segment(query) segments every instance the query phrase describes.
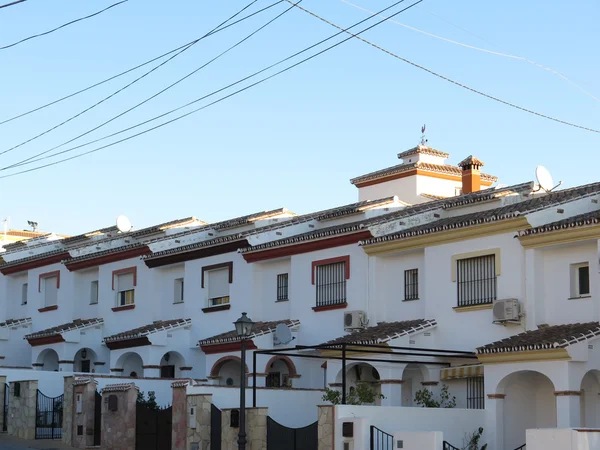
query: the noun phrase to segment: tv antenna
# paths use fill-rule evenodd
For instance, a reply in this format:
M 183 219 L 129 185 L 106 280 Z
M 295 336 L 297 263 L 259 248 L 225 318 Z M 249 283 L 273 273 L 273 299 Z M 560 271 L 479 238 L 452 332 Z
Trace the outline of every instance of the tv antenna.
M 32 227 L 32 231 L 35 232 L 37 232 L 38 228 L 38 222 L 28 220 L 27 222 L 30 227 Z
M 295 339 L 292 335 L 290 328 L 284 323 L 281 323 L 276 326 L 274 335 L 273 340 L 273 345 L 285 345 L 289 343 Z
M 131 223 L 129 219 L 124 215 L 119 215 L 116 220 L 116 225 L 118 230 L 123 233 L 128 232 L 133 228 Z
M 546 192 L 551 192 L 562 184 L 562 181 L 555 185 L 552 177 L 549 171 L 543 166 L 537 166 L 535 171 L 536 177 L 538 184 L 538 191 L 542 190 Z

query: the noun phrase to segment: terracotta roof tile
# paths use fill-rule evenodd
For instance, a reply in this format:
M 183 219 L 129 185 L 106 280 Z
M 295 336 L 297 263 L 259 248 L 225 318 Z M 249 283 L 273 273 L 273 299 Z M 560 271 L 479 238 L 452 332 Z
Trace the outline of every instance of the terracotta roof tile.
M 290 329 L 300 325 L 300 321 L 296 320 L 278 320 L 280 321 L 256 322 L 253 327 L 252 333 L 249 339 L 253 338 L 274 332 L 278 324 L 286 324 Z M 226 343 L 231 342 L 235 342 L 240 340 L 235 330 L 232 330 L 221 334 L 200 340 L 198 344 L 200 346 Z
M 25 336 L 25 339 L 35 339 L 45 337 L 61 335 L 62 333 L 78 329 L 81 329 L 93 326 L 102 324 L 104 319 L 98 318 L 92 319 L 77 319 L 71 322 L 54 327 L 32 333 Z
M 457 164 L 458 166 L 462 168 L 470 166 L 474 166 L 483 167 L 484 165 L 483 161 L 477 158 L 472 155 L 471 155 L 466 158 Z
M 142 337 L 165 330 L 170 330 L 191 325 L 192 321 L 191 319 L 173 319 L 175 320 L 156 321 L 150 324 L 112 335 L 104 338 L 104 342 L 111 342 L 134 339 Z
M 396 156 L 400 159 L 404 159 L 409 156 L 416 154 L 426 154 L 443 158 L 449 158 L 450 156 L 449 154 L 430 147 L 420 145 L 403 152 L 400 153 Z
M 564 348 L 574 344 L 594 338 L 600 335 L 600 322 L 589 322 L 587 323 L 579 323 L 549 326 L 543 326 L 535 330 L 522 333 L 510 337 L 478 348 L 477 353 L 483 354 L 540 350 Z
M 518 236 L 525 236 L 550 232 L 566 229 L 599 224 L 600 222 L 600 210 L 597 210 L 565 219 L 529 229 L 520 231 Z
M 15 326 L 31 324 L 33 319 L 29 318 L 23 318 L 21 319 L 9 319 L 5 321 L 0 323 L 0 328 L 9 328 Z
M 437 324 L 436 320 L 416 319 L 418 320 L 412 320 L 396 322 L 380 322 L 378 325 L 359 330 L 333 340 L 327 342 L 326 345 L 349 344 L 379 344 L 386 343 L 399 337 L 411 334 L 435 327 Z

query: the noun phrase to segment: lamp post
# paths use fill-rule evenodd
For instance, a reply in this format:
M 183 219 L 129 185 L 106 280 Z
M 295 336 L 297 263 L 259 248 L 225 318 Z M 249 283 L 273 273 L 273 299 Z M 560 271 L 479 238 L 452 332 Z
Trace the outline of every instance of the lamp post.
M 239 432 L 238 437 L 238 450 L 246 450 L 245 410 L 245 403 L 246 373 L 245 369 L 246 365 L 246 340 L 251 334 L 254 323 L 251 319 L 247 317 L 247 313 L 243 312 L 241 317 L 234 323 L 237 335 L 241 338 L 241 351 L 240 402 Z

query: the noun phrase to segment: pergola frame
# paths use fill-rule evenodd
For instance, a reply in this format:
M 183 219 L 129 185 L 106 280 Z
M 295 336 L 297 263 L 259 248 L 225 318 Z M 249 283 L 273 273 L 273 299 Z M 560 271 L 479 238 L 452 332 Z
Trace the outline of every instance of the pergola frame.
M 378 355 L 401 356 L 441 357 L 455 359 L 477 359 L 477 355 L 473 352 L 442 349 L 416 348 L 410 347 L 388 346 L 384 344 L 354 343 L 343 343 L 339 344 L 325 344 L 310 346 L 298 345 L 292 348 L 264 350 L 254 350 L 253 355 L 253 384 L 252 391 L 254 408 L 257 403 L 257 371 L 256 367 L 257 361 L 257 355 L 281 356 L 331 360 L 342 360 L 342 396 L 341 403 L 346 405 L 346 392 L 347 382 L 346 365 L 348 361 L 369 362 L 380 362 L 398 364 L 411 364 L 452 365 L 448 362 L 395 359 L 379 359 L 348 356 L 347 352 L 355 352 Z M 312 354 L 298 354 L 303 350 L 326 350 L 341 351 L 341 356 L 328 356 Z

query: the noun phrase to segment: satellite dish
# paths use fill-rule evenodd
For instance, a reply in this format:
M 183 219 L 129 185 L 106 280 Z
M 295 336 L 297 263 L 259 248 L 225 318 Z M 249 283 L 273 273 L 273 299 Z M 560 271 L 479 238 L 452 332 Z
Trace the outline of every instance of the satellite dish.
M 536 178 L 541 189 L 549 193 L 555 186 L 552 177 L 550 173 L 545 167 L 541 166 L 536 166 Z
M 121 215 L 117 217 L 116 222 L 117 229 L 121 232 L 127 232 L 131 231 L 132 227 L 132 225 L 130 221 L 126 216 L 122 215 Z
M 281 323 L 276 326 L 274 337 L 273 339 L 274 341 L 274 345 L 283 345 L 287 344 L 293 340 L 292 334 L 290 329 L 285 323 Z

